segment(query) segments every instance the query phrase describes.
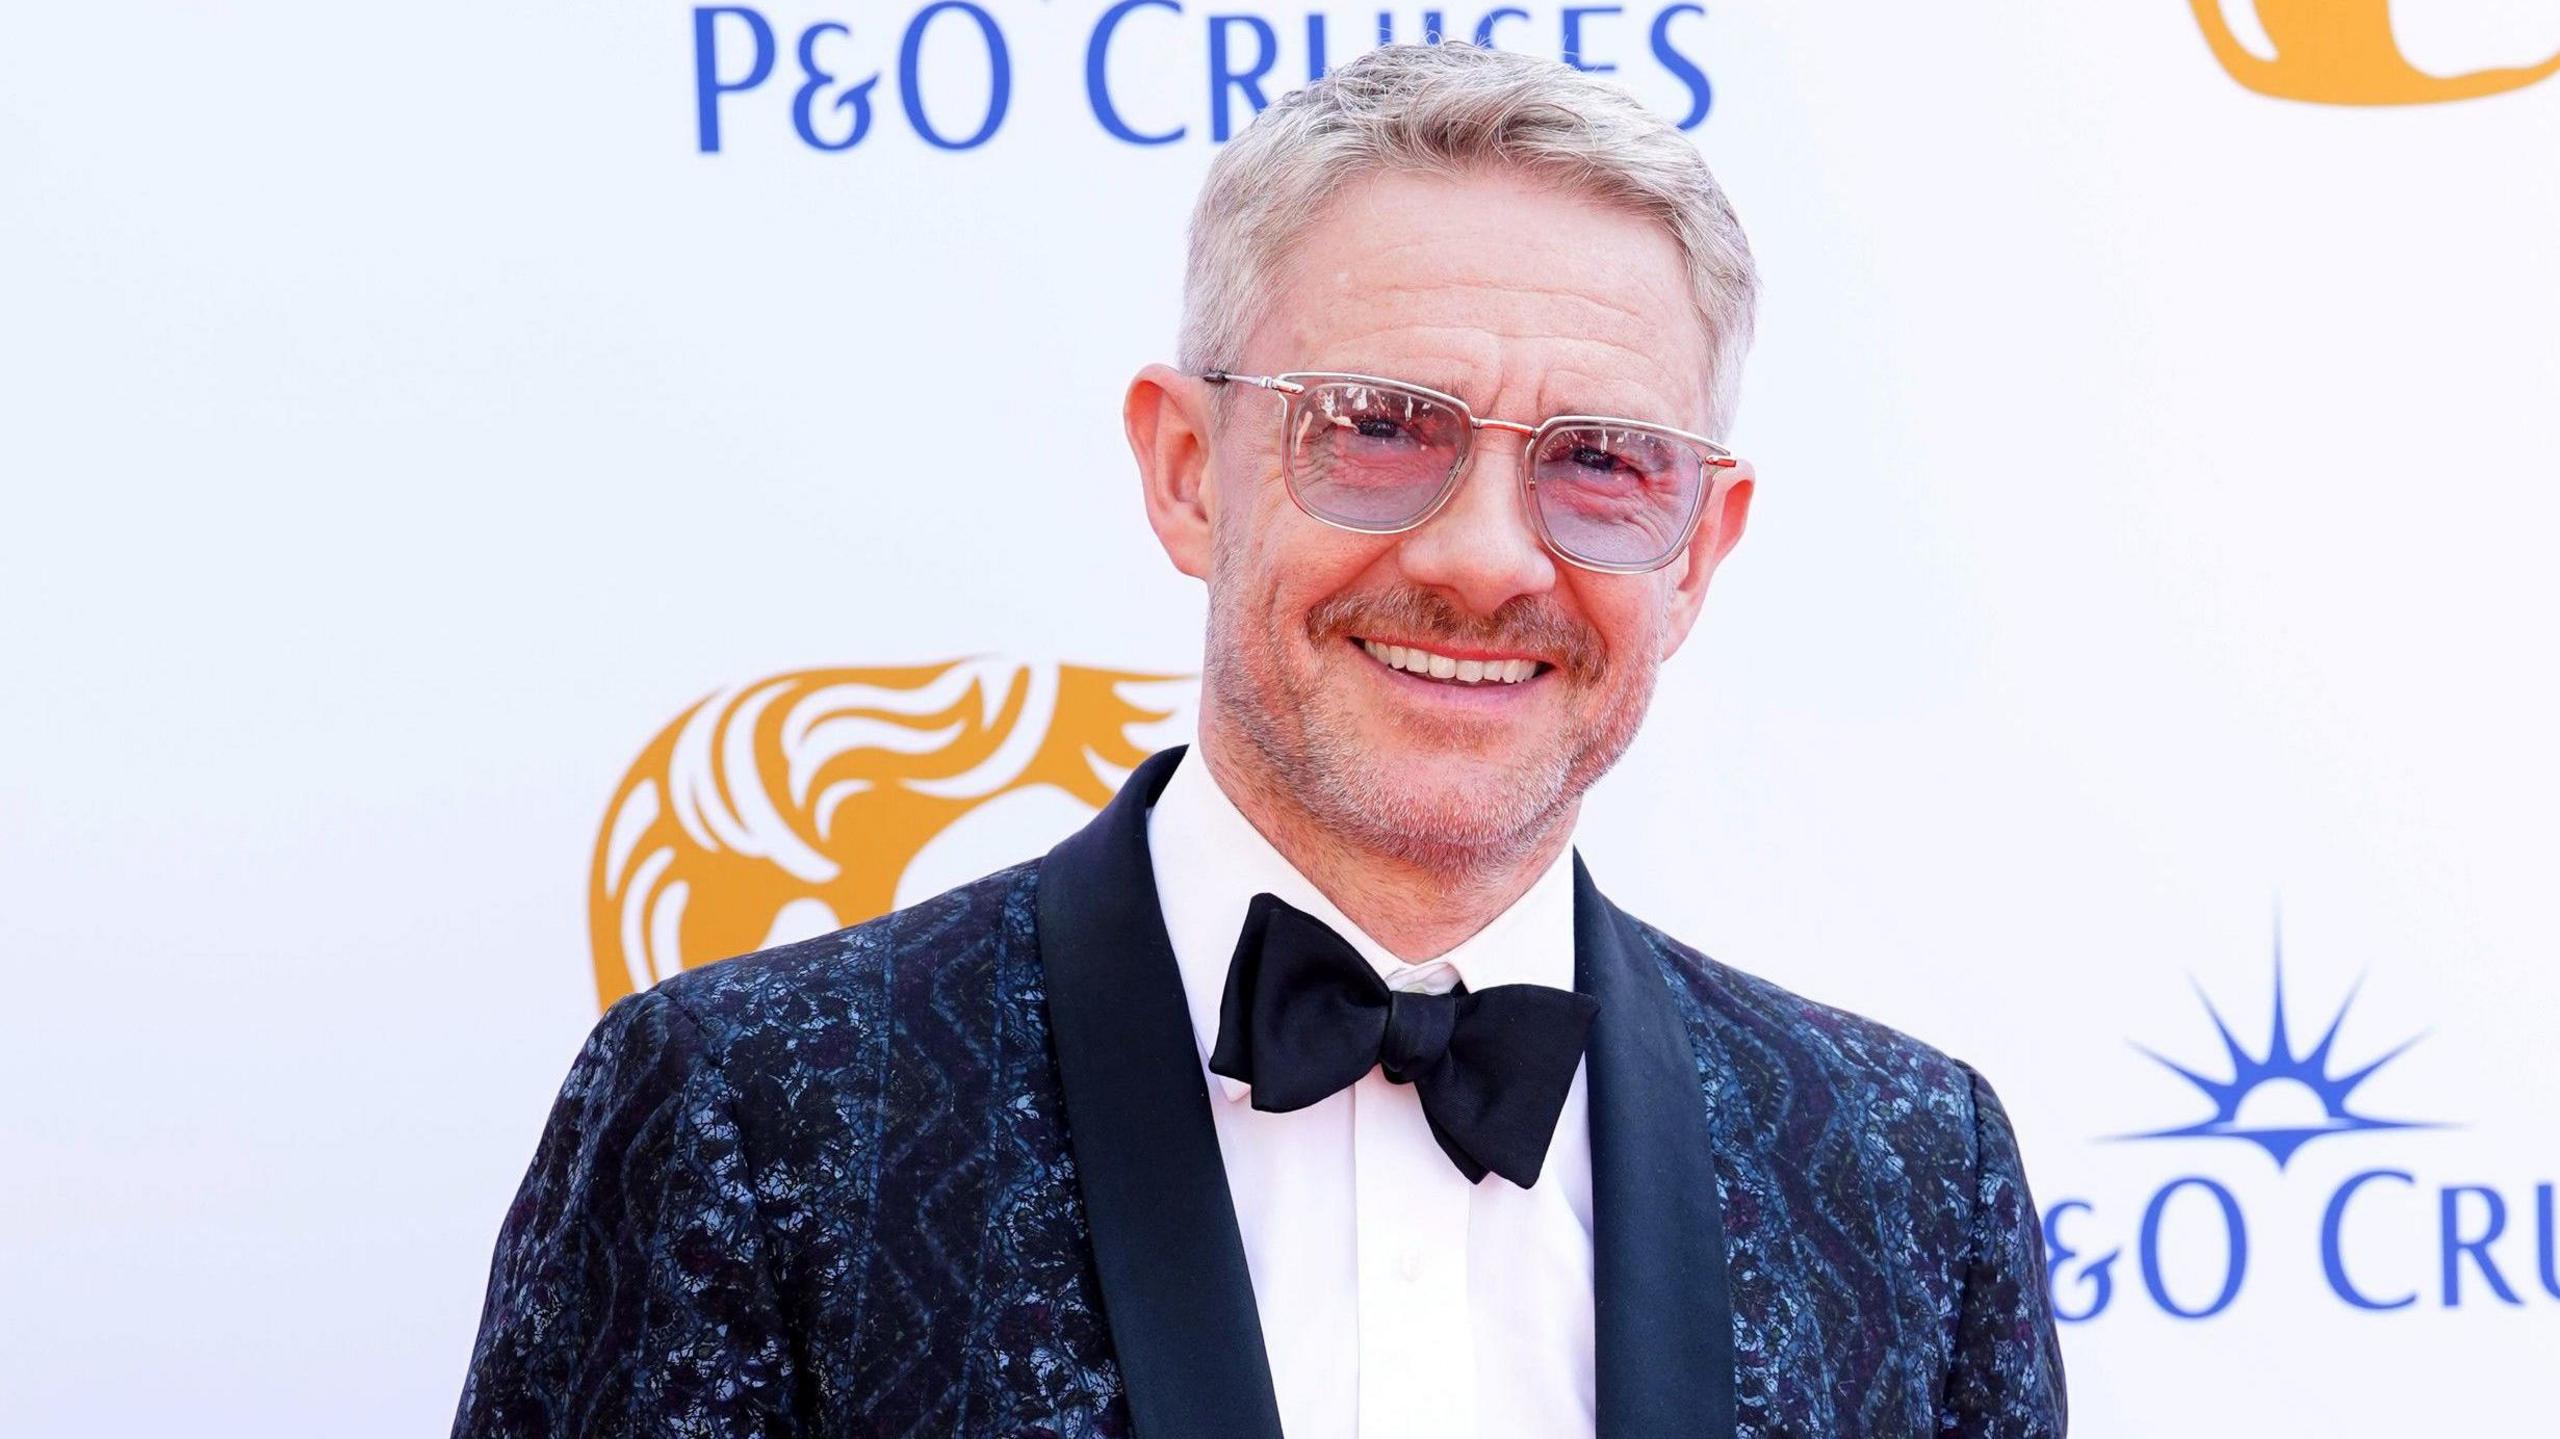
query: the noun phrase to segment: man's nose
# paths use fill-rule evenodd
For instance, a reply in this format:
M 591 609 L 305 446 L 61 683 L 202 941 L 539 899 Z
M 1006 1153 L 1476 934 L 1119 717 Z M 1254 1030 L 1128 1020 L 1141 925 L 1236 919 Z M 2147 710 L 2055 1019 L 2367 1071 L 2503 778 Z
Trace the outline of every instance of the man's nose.
M 1400 566 L 1413 581 L 1445 591 L 1474 613 L 1489 614 L 1516 596 L 1550 591 L 1557 580 L 1554 562 L 1537 537 L 1524 506 L 1519 466 L 1526 462 L 1526 438 L 1490 428 L 1477 435 L 1470 461 L 1455 494 L 1431 520 L 1405 537 L 1399 549 Z

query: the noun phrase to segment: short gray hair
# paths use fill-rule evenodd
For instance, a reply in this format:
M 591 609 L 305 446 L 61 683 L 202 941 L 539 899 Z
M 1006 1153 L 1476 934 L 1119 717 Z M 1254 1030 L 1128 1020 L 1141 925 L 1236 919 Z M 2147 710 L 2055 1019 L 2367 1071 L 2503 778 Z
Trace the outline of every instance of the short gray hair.
M 1192 217 L 1177 358 L 1193 373 L 1229 365 L 1271 300 L 1288 257 L 1335 193 L 1383 171 L 1455 174 L 1486 165 L 1538 177 L 1661 222 L 1685 255 L 1698 315 L 1710 341 L 1708 432 L 1721 437 L 1729 425 L 1754 323 L 1758 280 L 1744 232 L 1721 188 L 1689 137 L 1622 90 L 1559 62 L 1454 42 L 1381 46 L 1267 108 L 1213 161 Z

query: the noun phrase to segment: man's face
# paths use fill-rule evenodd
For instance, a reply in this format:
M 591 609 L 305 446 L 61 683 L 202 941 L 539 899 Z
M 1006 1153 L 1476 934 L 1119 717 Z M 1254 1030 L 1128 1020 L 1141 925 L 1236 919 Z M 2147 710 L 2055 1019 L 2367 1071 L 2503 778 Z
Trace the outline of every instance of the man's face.
M 1329 831 L 1416 864 L 1452 869 L 1529 852 L 1570 819 L 1575 801 L 1630 743 L 1650 700 L 1658 665 L 1684 638 L 1715 561 L 1738 535 L 1749 482 L 1714 496 L 1689 551 L 1652 574 L 1602 575 L 1563 564 L 1540 545 L 1521 497 L 1524 436 L 1481 430 L 1459 492 L 1423 527 L 1392 537 L 1343 532 L 1301 513 L 1284 488 L 1277 398 L 1235 387 L 1215 407 L 1204 492 L 1210 531 L 1206 723 L 1231 739 L 1221 756 L 1277 789 Z M 1235 361 L 1240 372 L 1338 371 L 1406 380 L 1461 397 L 1481 416 L 1533 422 L 1560 413 L 1615 415 L 1696 430 L 1706 427 L 1708 354 L 1678 247 L 1658 223 L 1520 178 L 1487 172 L 1459 177 L 1379 176 L 1340 196 L 1295 253 L 1274 306 Z M 1381 660 L 1371 646 L 1423 651 L 1487 667 L 1530 661 L 1535 671 L 1520 681 L 1428 677 Z

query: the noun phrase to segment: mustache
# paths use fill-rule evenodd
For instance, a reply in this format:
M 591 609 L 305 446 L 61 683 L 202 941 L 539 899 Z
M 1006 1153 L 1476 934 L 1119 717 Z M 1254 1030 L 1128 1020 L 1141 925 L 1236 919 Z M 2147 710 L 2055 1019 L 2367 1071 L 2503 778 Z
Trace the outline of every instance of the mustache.
M 1570 673 L 1596 677 L 1607 672 L 1606 653 L 1595 630 L 1568 613 L 1553 597 L 1541 595 L 1519 595 L 1488 615 L 1470 614 L 1439 594 L 1426 590 L 1404 590 L 1378 593 L 1334 596 L 1313 608 L 1308 615 L 1308 634 L 1316 642 L 1359 636 L 1385 636 L 1426 644 L 1435 638 L 1466 647 L 1517 652 L 1537 656 Z

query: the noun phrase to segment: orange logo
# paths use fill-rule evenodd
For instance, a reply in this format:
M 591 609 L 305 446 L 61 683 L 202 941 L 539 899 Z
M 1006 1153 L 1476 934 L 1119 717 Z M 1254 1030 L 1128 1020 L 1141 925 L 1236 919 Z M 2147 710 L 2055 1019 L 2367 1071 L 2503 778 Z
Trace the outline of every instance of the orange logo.
M 951 883 L 1046 850 L 1075 812 L 1099 808 L 1147 753 L 1187 737 L 1192 691 L 1188 677 L 975 659 L 909 667 L 826 668 L 787 673 L 716 694 L 689 707 L 652 740 L 621 781 L 595 845 L 587 895 L 598 995 L 604 1005 L 684 969 L 863 921 L 895 908 L 918 858 L 965 817 L 993 813 L 1005 799 L 1044 794 L 1058 805 L 1034 806 L 978 840 L 1000 852 L 955 856 L 934 870 Z
M 2319 103 L 2360 106 L 2427 103 L 2485 96 L 2519 88 L 2560 72 L 2560 53 L 2531 68 L 2496 68 L 2445 77 L 2417 69 L 2403 56 L 2391 26 L 2390 0 L 2249 0 L 2274 52 L 2273 59 L 2251 52 L 2235 34 L 2222 7 L 2232 0 L 2189 0 L 2210 47 L 2226 71 L 2243 86 L 2267 96 Z

